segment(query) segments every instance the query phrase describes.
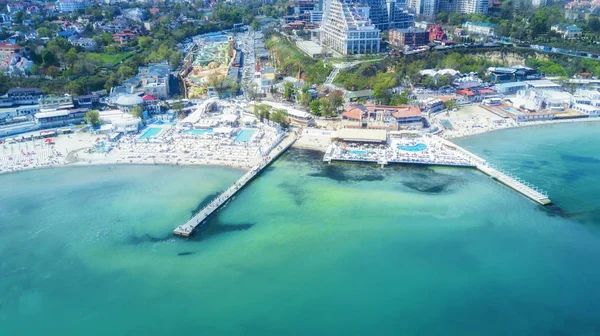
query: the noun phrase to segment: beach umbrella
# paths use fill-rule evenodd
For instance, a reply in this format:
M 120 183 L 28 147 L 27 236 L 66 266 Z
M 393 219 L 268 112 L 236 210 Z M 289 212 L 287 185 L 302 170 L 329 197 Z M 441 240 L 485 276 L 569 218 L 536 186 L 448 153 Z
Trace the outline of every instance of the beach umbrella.
M 52 139 L 50 138 L 46 138 L 45 141 L 45 143 L 49 144 L 52 143 Z

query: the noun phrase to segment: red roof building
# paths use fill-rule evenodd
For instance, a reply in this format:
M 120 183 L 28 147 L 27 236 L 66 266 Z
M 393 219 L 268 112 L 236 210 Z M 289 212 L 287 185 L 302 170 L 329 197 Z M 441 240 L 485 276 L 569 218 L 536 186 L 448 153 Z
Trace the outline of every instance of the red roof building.
M 445 31 L 442 28 L 440 24 L 436 24 L 438 25 L 431 26 L 429 29 L 429 40 L 433 42 L 434 41 L 442 41 L 447 40 L 447 35 Z

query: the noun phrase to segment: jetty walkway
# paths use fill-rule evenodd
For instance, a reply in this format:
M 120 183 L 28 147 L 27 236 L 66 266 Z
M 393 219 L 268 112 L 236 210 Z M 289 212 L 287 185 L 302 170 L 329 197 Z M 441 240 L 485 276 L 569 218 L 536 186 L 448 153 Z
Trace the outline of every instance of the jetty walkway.
M 283 137 L 269 152 L 268 155 L 264 157 L 259 164 L 255 166 L 247 172 L 232 185 L 202 209 L 184 224 L 177 227 L 173 232 L 174 235 L 185 237 L 190 237 L 193 233 L 195 228 L 199 226 L 212 214 L 218 209 L 270 164 L 290 147 L 295 142 L 297 138 L 296 134 L 292 134 Z
M 494 167 L 482 158 L 463 148 L 445 139 L 436 136 L 437 138 L 449 147 L 452 147 L 463 155 L 475 168 L 503 184 L 518 192 L 541 205 L 548 205 L 552 203 L 547 194 L 534 186 Z

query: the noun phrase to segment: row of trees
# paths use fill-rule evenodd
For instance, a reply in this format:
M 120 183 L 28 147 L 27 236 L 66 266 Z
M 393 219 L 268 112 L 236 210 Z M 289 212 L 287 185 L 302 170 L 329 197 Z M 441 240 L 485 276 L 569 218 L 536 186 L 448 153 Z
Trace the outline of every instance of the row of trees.
M 267 104 L 254 104 L 254 114 L 261 122 L 265 120 L 269 120 L 276 123 L 280 124 L 284 128 L 289 126 L 288 114 L 285 109 L 279 109 L 273 108 Z

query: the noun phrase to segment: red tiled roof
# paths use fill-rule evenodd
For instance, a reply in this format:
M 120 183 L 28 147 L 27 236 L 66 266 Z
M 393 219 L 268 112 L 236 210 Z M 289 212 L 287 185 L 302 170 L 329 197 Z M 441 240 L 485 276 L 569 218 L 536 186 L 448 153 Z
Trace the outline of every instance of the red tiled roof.
M 360 119 L 362 115 L 362 110 L 357 106 L 351 106 L 342 113 L 342 116 L 346 118 L 356 120 L 360 120 Z

